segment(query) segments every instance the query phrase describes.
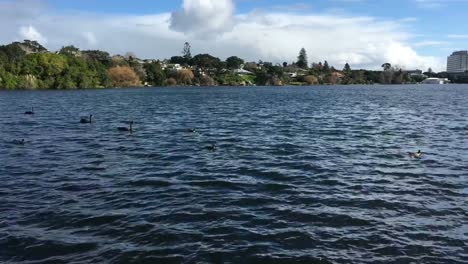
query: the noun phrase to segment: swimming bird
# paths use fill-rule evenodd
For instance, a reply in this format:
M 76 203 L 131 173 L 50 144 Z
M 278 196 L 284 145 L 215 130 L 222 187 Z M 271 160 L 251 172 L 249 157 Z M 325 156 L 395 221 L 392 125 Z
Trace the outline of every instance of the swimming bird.
M 188 131 L 186 132 L 191 133 L 195 133 L 198 131 L 194 128 L 190 128 L 186 130 Z
M 118 127 L 117 130 L 123 132 L 128 132 L 132 133 L 133 131 L 133 122 L 132 120 L 129 124 L 129 127 Z
M 206 147 L 206 149 L 212 151 L 216 151 L 218 148 L 216 143 L 214 143 Z
M 408 152 L 408 153 L 411 158 L 420 159 L 422 157 L 422 153 L 421 150 L 418 150 L 418 151 L 414 153 L 412 152 Z
M 89 119 L 85 117 L 83 117 L 80 119 L 80 123 L 83 124 L 90 124 L 92 123 L 92 119 L 93 115 L 91 114 L 89 117 Z
M 25 144 L 25 140 L 23 139 L 21 140 L 13 140 L 12 143 L 18 145 L 24 145 Z
M 31 107 L 31 111 L 27 111 L 23 114 L 28 115 L 34 115 L 34 107 Z

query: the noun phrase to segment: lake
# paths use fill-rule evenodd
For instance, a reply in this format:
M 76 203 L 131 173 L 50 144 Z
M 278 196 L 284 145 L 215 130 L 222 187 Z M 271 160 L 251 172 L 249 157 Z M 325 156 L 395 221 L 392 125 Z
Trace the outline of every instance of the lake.
M 468 86 L 458 85 L 435 86 L 427 85 L 409 86 L 368 86 L 165 88 L 61 91 L 0 91 L 0 262 L 11 263 L 369 263 L 468 263 Z M 80 124 L 80 117 L 94 114 L 93 124 Z M 117 127 L 126 127 L 134 120 L 133 133 L 117 131 Z M 423 152 L 421 159 L 411 158 L 407 152 Z M 23 115 L 33 105 L 35 115 Z M 213 144 L 218 145 L 216 150 L 207 149 Z M 12 141 L 25 139 L 24 145 Z

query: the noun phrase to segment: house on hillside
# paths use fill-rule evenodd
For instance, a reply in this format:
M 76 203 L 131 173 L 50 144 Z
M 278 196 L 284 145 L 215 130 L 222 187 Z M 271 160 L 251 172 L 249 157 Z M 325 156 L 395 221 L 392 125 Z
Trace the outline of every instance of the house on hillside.
M 179 71 L 185 68 L 179 64 L 173 64 L 164 62 L 162 63 L 161 64 L 161 68 L 164 70 L 169 69 L 167 70 Z
M 234 73 L 238 75 L 253 75 L 254 73 L 247 70 L 240 68 L 242 69 L 239 69 L 233 70 L 233 74 Z
M 424 75 L 422 70 L 416 69 L 418 70 L 404 70 L 403 73 L 407 74 L 412 78 L 426 78 L 429 76 Z

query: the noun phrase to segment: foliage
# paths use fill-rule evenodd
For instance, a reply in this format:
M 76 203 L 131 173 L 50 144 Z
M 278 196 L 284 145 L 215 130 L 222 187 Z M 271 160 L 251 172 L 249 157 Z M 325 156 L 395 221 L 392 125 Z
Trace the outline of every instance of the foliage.
M 140 85 L 140 80 L 137 75 L 130 67 L 124 66 L 117 66 L 110 69 L 109 70 L 109 76 L 113 87 L 131 87 Z
M 187 62 L 189 61 L 185 58 L 181 56 L 174 56 L 170 58 L 170 63 L 175 64 L 181 64 L 181 65 L 189 63 Z
M 219 68 L 221 64 L 221 60 L 220 59 L 208 54 L 199 54 L 195 56 L 192 59 L 190 64 L 199 68 L 204 69 L 208 69 Z
M 59 50 L 59 54 L 73 56 L 79 55 L 80 50 L 72 45 L 70 46 L 68 46 L 62 47 L 60 51 Z
M 205 75 L 200 78 L 200 85 L 203 86 L 214 86 L 216 85 L 216 81 L 212 78 L 209 76 Z
M 304 82 L 305 82 L 309 85 L 313 85 L 318 84 L 318 78 L 316 76 L 312 75 L 308 75 L 304 77 Z
M 148 63 L 144 65 L 146 72 L 147 79 L 145 80 L 150 84 L 156 86 L 160 86 L 164 85 L 164 83 L 166 76 L 165 72 L 163 71 L 161 66 L 159 62 L 155 62 L 151 63 Z
M 226 67 L 229 69 L 238 69 L 244 64 L 244 60 L 236 56 L 232 56 L 226 59 Z
M 188 69 L 184 69 L 180 71 L 178 71 L 177 76 L 177 80 L 178 84 L 185 85 L 191 85 L 193 81 L 194 77 L 194 75 L 192 71 Z
M 169 86 L 173 86 L 177 85 L 177 81 L 173 78 L 172 77 L 168 78 L 165 82 L 165 85 Z
M 231 56 L 224 61 L 209 54 L 199 54 L 192 57 L 190 44 L 186 42 L 181 56 L 174 56 L 168 61 L 163 62 L 148 60 L 139 60 L 134 53 L 128 53 L 124 56 L 116 55 L 111 57 L 108 52 L 97 50 L 81 50 L 74 46 L 64 46 L 56 53 L 50 52 L 37 42 L 25 40 L 0 47 L 0 89 L 80 89 L 89 88 L 138 86 L 143 83 L 147 83 L 153 86 L 174 85 L 201 85 L 205 86 L 218 85 L 300 85 L 307 84 L 311 85 L 320 84 L 397 84 L 421 82 L 425 75 L 429 77 L 449 78 L 454 82 L 468 82 L 468 74 L 457 76 L 446 73 L 434 73 L 430 68 L 422 75 L 412 75 L 389 63 L 383 63 L 381 71 L 353 70 L 347 62 L 340 72 L 326 62 L 314 62 L 308 67 L 307 53 L 304 48 L 300 51 L 297 62 L 277 64 L 262 61 L 254 62 L 247 62 L 236 56 Z M 182 69 L 174 69 L 170 67 L 164 67 L 169 63 L 182 65 Z M 247 74 L 234 71 L 241 68 L 251 72 Z

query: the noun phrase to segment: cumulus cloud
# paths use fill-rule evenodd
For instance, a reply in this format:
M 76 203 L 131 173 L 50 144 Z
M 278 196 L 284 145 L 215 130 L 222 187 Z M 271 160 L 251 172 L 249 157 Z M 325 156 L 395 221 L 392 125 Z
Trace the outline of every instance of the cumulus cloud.
M 222 38 L 226 42 L 236 43 L 251 52 L 250 56 L 256 55 L 266 59 L 272 59 L 276 61 L 284 60 L 289 61 L 295 59 L 300 48 L 305 47 L 308 52 L 310 61 L 321 61 L 326 60 L 339 67 L 348 62 L 356 67 L 377 68 L 384 62 L 389 62 L 407 68 L 417 68 L 438 67 L 443 64 L 436 58 L 419 56 L 406 42 L 411 38 L 410 34 L 404 32 L 400 24 L 389 21 L 380 21 L 371 17 L 347 17 L 335 15 L 320 15 L 312 14 L 300 15 L 276 13 L 252 13 L 247 15 L 239 16 L 239 21 L 234 30 Z
M 44 37 L 43 37 L 41 33 L 37 31 L 34 27 L 30 25 L 31 26 L 24 26 L 20 27 L 19 32 L 19 33 L 21 40 L 25 39 L 38 41 L 39 42 L 45 44 L 47 43 L 47 39 Z
M 92 46 L 97 44 L 97 40 L 95 36 L 92 32 L 83 32 L 83 34 L 82 34 L 84 38 L 88 43 L 91 47 Z
M 226 32 L 231 30 L 234 24 L 234 3 L 230 0 L 184 0 L 181 9 L 172 13 L 170 21 L 170 28 L 174 30 L 193 35 L 200 36 L 212 35 Z
M 295 61 L 301 47 L 306 48 L 309 55 L 309 61 L 327 61 L 339 69 L 348 61 L 353 68 L 363 68 L 378 69 L 385 61 L 410 69 L 418 68 L 425 69 L 431 67 L 435 70 L 444 70 L 444 58 L 425 56 L 418 54 L 411 43 L 418 43 L 408 31 L 407 24 L 397 20 L 393 21 L 365 16 L 348 16 L 341 14 L 296 13 L 288 11 L 254 11 L 246 13 L 234 13 L 234 6 L 232 0 L 185 0 L 180 10 L 173 13 L 163 13 L 151 15 L 113 15 L 69 13 L 62 14 L 48 10 L 41 10 L 40 15 L 23 16 L 20 21 L 4 17 L 8 13 L 15 12 L 11 6 L 7 9 L 0 8 L 0 42 L 5 44 L 14 41 L 19 31 L 25 25 L 33 25 L 22 30 L 29 34 L 38 33 L 35 38 L 47 36 L 47 48 L 57 51 L 61 46 L 72 44 L 83 49 L 102 49 L 114 54 L 123 54 L 132 50 L 138 57 L 163 59 L 180 54 L 185 41 L 190 41 L 193 53 L 208 53 L 223 58 L 236 55 L 250 61 L 264 60 L 278 63 Z M 21 11 L 25 15 L 24 5 Z

